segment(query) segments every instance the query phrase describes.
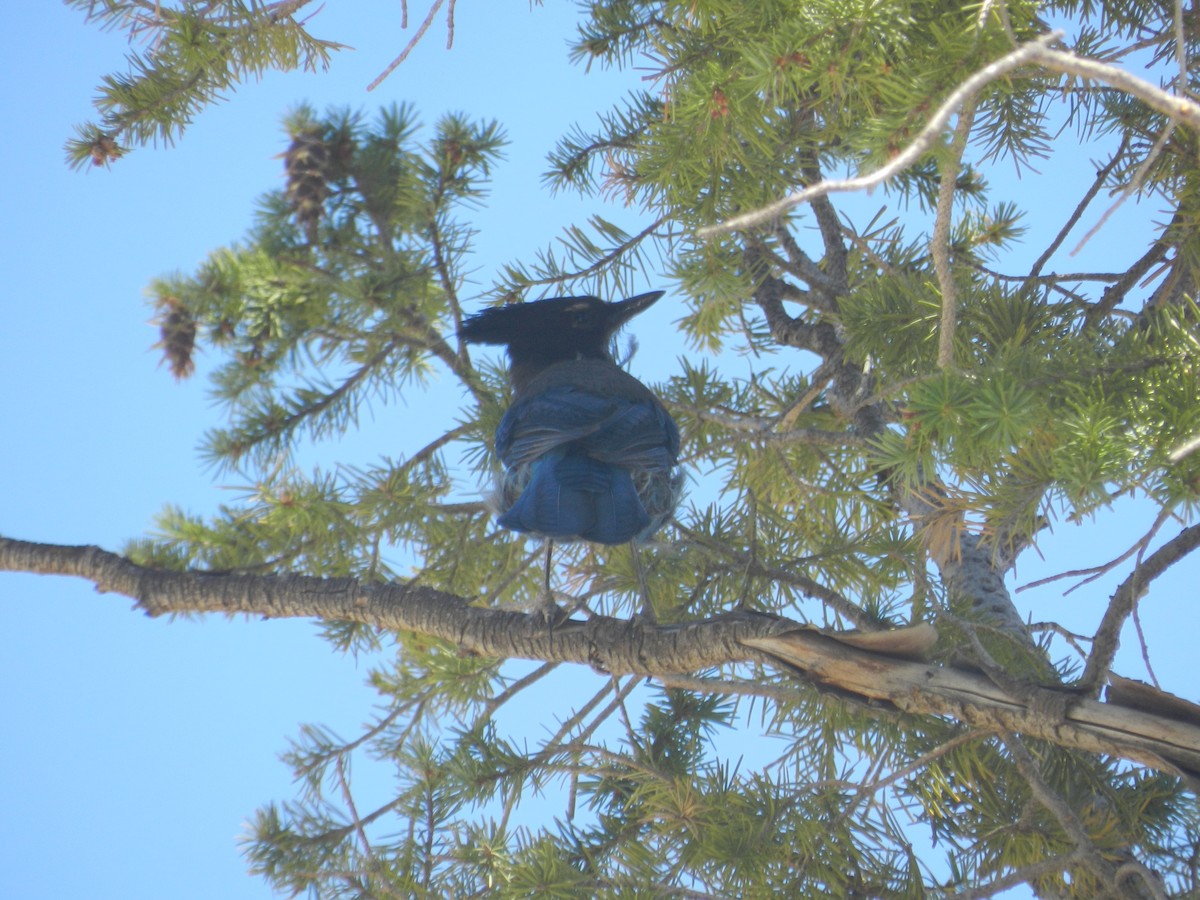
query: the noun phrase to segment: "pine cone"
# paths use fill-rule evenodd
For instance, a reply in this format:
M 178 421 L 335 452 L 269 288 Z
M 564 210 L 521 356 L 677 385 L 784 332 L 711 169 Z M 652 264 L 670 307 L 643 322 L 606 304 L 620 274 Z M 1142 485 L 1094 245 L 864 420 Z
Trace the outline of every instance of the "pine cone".
M 313 127 L 297 132 L 284 155 L 287 181 L 286 195 L 292 206 L 297 220 L 303 227 L 309 244 L 317 241 L 317 227 L 323 212 L 323 203 L 330 193 L 328 184 L 334 177 L 334 161 L 328 141 L 320 128 Z
M 153 322 L 159 326 L 161 338 L 153 347 L 163 349 L 164 358 L 175 378 L 181 380 L 190 376 L 194 370 L 193 352 L 197 330 L 196 323 L 191 313 L 178 298 L 170 295 L 159 297 L 157 301 L 158 313 Z

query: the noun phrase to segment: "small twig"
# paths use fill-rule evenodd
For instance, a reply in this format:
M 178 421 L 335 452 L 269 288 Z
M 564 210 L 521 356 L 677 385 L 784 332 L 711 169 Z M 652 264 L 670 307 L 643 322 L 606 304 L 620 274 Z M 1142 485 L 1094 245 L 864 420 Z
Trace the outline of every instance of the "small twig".
M 1091 642 L 1091 637 L 1072 632 L 1056 622 L 1040 622 L 1028 625 L 1028 630 L 1032 633 L 1037 633 L 1047 631 L 1057 634 L 1065 640 L 1079 655 L 1082 659 L 1086 659 L 1087 653 L 1081 645 L 1081 641 Z
M 356 807 L 344 769 L 344 755 L 339 755 L 336 760 L 335 767 L 341 791 L 350 813 L 354 829 L 362 847 L 363 854 L 369 862 L 374 863 L 375 859 L 373 850 L 367 837 L 360 817 Z
M 1064 578 L 1087 576 L 1085 579 L 1064 592 L 1063 597 L 1102 576 L 1135 554 L 1143 551 L 1164 523 L 1171 517 L 1172 513 L 1169 509 L 1161 511 L 1148 531 L 1132 545 L 1117 557 L 1103 564 L 1083 569 L 1069 570 L 1028 583 L 1017 588 L 1017 593 L 1043 586 Z
M 816 399 L 834 377 L 833 367 L 826 362 L 822 362 L 810 377 L 810 389 L 790 406 L 780 418 L 776 426 L 776 430 L 782 433 L 786 433 L 794 429 L 795 421 Z
M 1150 678 L 1155 687 L 1161 689 L 1161 685 L 1154 671 L 1150 661 L 1147 641 L 1140 621 L 1139 606 L 1136 602 L 1131 614 L 1135 627 L 1138 638 L 1143 660 Z
M 395 69 L 399 67 L 419 42 L 429 28 L 437 12 L 445 2 L 445 0 L 434 0 L 427 16 L 412 38 L 397 58 L 392 61 L 377 78 L 368 85 L 367 92 L 372 91 L 382 83 Z M 449 27 L 451 42 L 453 37 L 452 3 Z M 407 9 L 406 4 L 403 13 L 405 24 L 407 20 Z
M 523 690 L 549 674 L 558 667 L 559 663 L 545 663 L 510 685 L 505 690 L 491 698 L 484 705 L 478 722 L 490 719 L 499 708 Z
M 1118 198 L 1101 216 L 1097 222 L 1083 237 L 1069 255 L 1073 256 L 1079 253 L 1090 239 L 1098 233 L 1108 220 L 1123 204 L 1128 198 L 1141 189 L 1142 185 L 1150 167 L 1158 157 L 1175 128 L 1176 122 L 1172 119 L 1163 131 Z
M 1035 262 L 1028 277 L 1032 279 L 1039 276 L 1044 266 L 1061 245 L 1070 231 L 1082 216 L 1126 151 L 1129 143 L 1128 132 L 1123 138 L 1109 162 L 1098 170 L 1096 177 L 1086 193 L 1055 237 Z
M 1178 462 L 1200 448 L 1200 435 L 1197 435 L 1178 447 L 1169 454 L 1168 459 L 1172 462 Z
M 983 900 L 994 896 L 998 893 L 1023 884 L 1029 884 L 1047 875 L 1060 873 L 1069 869 L 1072 864 L 1078 862 L 1081 857 L 1077 851 L 1065 856 L 1054 856 L 1022 868 L 1017 869 L 1002 877 L 997 878 L 976 888 L 969 888 L 955 891 L 953 896 L 959 900 Z
M 968 262 L 975 270 L 997 280 L 1033 285 L 1048 285 L 1065 293 L 1070 293 L 1061 288 L 1061 283 L 1095 282 L 1113 284 L 1125 276 L 1121 273 L 1091 272 L 1076 272 L 1029 275 L 1014 275 L 1001 272 L 976 262 Z
M 785 703 L 794 703 L 796 696 L 796 688 L 794 684 L 777 684 L 761 681 L 720 678 L 709 678 L 679 675 L 657 675 L 654 680 L 665 687 L 694 691 L 700 693 L 713 693 L 741 697 L 746 696 L 772 699 Z
M 563 723 L 558 730 L 543 747 L 543 752 L 563 745 L 567 736 L 613 689 L 613 680 L 605 680 L 602 687 L 578 710 Z M 582 735 L 571 740 L 580 740 Z
M 640 242 L 653 235 L 656 230 L 668 220 L 665 214 L 656 219 L 640 232 L 611 250 L 586 267 L 569 273 L 558 273 L 545 277 L 521 282 L 521 287 L 525 289 L 542 286 L 555 285 L 583 279 L 609 268 L 611 263 Z

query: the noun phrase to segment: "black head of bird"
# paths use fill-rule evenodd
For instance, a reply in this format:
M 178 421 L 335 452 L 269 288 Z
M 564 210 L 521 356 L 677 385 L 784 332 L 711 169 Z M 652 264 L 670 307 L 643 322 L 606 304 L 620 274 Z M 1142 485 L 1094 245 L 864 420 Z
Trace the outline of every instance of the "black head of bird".
M 647 538 L 670 518 L 678 499 L 683 478 L 678 468 L 679 434 L 676 425 L 654 393 L 615 364 L 610 348 L 615 334 L 625 322 L 654 303 L 664 292 L 656 291 L 610 304 L 592 296 L 556 298 L 488 309 L 466 320 L 459 333 L 465 341 L 507 346 L 515 398 L 496 431 L 496 452 L 505 468 L 494 498 L 499 524 L 508 529 L 562 541 L 586 540 L 609 545 Z
M 509 377 L 518 393 L 531 378 L 552 364 L 568 360 L 589 359 L 613 363 L 611 348 L 614 335 L 631 318 L 647 309 L 664 294 L 656 290 L 614 303 L 607 303 L 594 296 L 550 298 L 532 302 L 489 308 L 467 319 L 458 334 L 468 342 L 507 346 L 510 363 Z

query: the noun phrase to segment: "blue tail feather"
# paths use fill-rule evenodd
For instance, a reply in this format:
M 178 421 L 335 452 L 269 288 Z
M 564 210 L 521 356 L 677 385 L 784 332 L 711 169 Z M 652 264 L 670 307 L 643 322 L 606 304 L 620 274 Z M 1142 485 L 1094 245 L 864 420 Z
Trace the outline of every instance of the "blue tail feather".
M 527 483 L 517 499 L 497 520 L 501 526 L 512 530 L 536 534 L 560 540 L 585 540 L 606 544 L 621 544 L 633 539 L 650 524 L 650 517 L 644 507 L 628 470 L 592 459 L 577 448 L 570 450 L 559 448 L 531 464 Z

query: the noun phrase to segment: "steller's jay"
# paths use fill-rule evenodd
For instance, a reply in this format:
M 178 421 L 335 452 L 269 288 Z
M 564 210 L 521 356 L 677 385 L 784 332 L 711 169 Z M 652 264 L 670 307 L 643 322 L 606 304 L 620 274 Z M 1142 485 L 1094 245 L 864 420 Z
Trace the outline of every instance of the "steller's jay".
M 610 304 L 592 296 L 554 298 L 488 309 L 465 320 L 458 334 L 464 341 L 507 346 L 515 398 L 495 433 L 496 452 L 504 467 L 494 501 L 501 527 L 559 541 L 583 540 L 612 545 L 646 539 L 669 519 L 678 501 L 683 477 L 677 466 L 680 438 L 676 425 L 658 398 L 643 384 L 617 366 L 610 349 L 614 335 L 624 323 L 653 304 L 665 292 L 655 291 Z

